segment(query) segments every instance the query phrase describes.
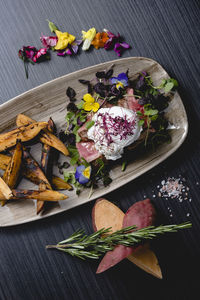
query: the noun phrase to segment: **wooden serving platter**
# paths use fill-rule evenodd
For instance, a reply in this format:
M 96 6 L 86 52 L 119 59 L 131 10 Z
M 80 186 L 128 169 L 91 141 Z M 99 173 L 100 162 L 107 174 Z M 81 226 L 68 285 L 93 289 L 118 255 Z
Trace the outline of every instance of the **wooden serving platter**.
M 152 76 L 155 85 L 159 85 L 162 79 L 170 77 L 160 64 L 153 60 L 148 58 L 138 57 L 132 57 L 112 61 L 89 67 L 61 77 L 46 83 L 28 91 L 14 98 L 0 106 L 0 126 L 1 132 L 9 130 L 15 127 L 16 114 L 23 113 L 38 121 L 47 121 L 51 115 L 57 126 L 58 130 L 65 129 L 65 117 L 67 112 L 66 108 L 67 104 L 66 90 L 68 86 L 74 88 L 77 94 L 77 99 L 81 100 L 82 96 L 87 92 L 87 87 L 79 83 L 78 79 L 86 79 L 91 80 L 97 71 L 101 71 L 108 68 L 114 63 L 114 76 L 129 69 L 129 77 L 133 78 L 137 76 L 138 72 L 145 70 Z M 92 195 L 89 199 L 89 191 L 87 188 L 78 197 L 75 192 L 64 191 L 69 197 L 67 200 L 61 201 L 56 205 L 47 213 L 43 215 L 36 215 L 35 200 L 23 200 L 10 202 L 3 207 L 0 207 L 0 227 L 20 224 L 36 220 L 50 216 L 83 204 L 102 196 L 122 186 L 153 168 L 164 160 L 177 150 L 186 138 L 188 127 L 187 116 L 181 99 L 177 91 L 176 92 L 166 112 L 167 117 L 173 126 L 171 130 L 171 136 L 172 140 L 170 144 L 165 143 L 157 148 L 155 152 L 150 152 L 140 156 L 134 161 L 130 163 L 124 172 L 121 171 L 121 165 L 117 166 L 111 172 L 111 176 L 113 181 L 108 187 L 100 186 Z M 40 161 L 41 146 L 38 144 L 32 148 L 31 153 L 33 157 Z M 19 188 L 34 189 L 39 188 L 24 179 L 20 183 Z M 66 157 L 60 155 L 60 161 L 67 161 Z

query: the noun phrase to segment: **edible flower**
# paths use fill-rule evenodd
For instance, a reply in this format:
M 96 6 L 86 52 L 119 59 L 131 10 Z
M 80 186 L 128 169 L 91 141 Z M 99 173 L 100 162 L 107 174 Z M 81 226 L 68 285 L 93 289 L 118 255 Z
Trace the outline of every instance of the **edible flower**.
M 44 36 L 42 33 L 42 36 L 40 38 L 41 41 L 44 47 L 44 48 L 48 48 L 55 47 L 58 41 L 58 40 L 57 36 Z
M 27 62 L 31 60 L 32 62 L 33 58 L 37 52 L 37 49 L 33 46 L 23 46 L 18 52 L 18 54 L 19 58 L 23 60 L 23 61 L 27 61 Z
M 126 49 L 130 48 L 130 45 L 124 42 L 121 43 L 117 42 L 119 43 L 115 43 L 114 50 L 120 58 L 120 55 L 121 57 L 122 52 Z
M 83 99 L 85 102 L 83 105 L 83 109 L 86 111 L 90 111 L 97 112 L 100 106 L 98 102 L 96 102 L 94 98 L 93 98 L 91 94 L 88 93 L 84 95 L 83 98 Z
M 57 55 L 60 56 L 70 55 L 77 54 L 78 52 L 79 47 L 82 42 L 82 40 L 75 40 L 72 44 L 68 46 L 69 47 L 63 50 L 58 51 Z
M 105 44 L 109 38 L 107 33 L 105 32 L 100 32 L 96 33 L 96 34 L 91 44 L 97 49 L 102 48 L 103 48 Z
M 18 54 L 19 58 L 23 60 L 24 64 L 25 72 L 27 80 L 28 78 L 28 64 L 29 62 L 33 64 L 36 63 L 38 63 L 44 60 L 49 59 L 50 59 L 48 51 L 46 48 L 42 48 L 39 50 L 38 50 L 33 46 L 23 46 L 18 52 Z
M 122 56 L 121 55 L 123 51 L 124 50 L 130 48 L 130 45 L 124 42 L 122 42 L 122 38 L 119 33 L 116 35 L 106 29 L 104 29 L 104 32 L 106 32 L 109 38 L 105 44 L 104 47 L 104 49 L 108 50 L 112 49 L 116 52 L 118 56 Z
M 45 48 L 40 48 L 42 49 L 38 50 L 36 54 L 33 58 L 33 62 L 38 63 L 48 59 L 50 59 L 49 53 L 47 49 Z
M 90 166 L 86 167 L 83 165 L 81 165 L 77 167 L 76 170 L 75 174 L 75 178 L 80 184 L 84 184 L 88 183 L 88 182 L 90 178 L 91 172 L 91 168 Z
M 72 35 L 67 32 L 62 32 L 58 30 L 55 31 L 55 32 L 58 38 L 58 41 L 54 49 L 57 50 L 62 50 L 66 48 L 67 48 L 68 44 L 70 44 L 75 40 L 75 36 Z
M 126 73 L 121 73 L 116 77 L 112 77 L 110 80 L 112 84 L 116 84 L 116 88 L 118 89 L 123 88 L 127 86 L 128 86 L 128 78 Z
M 82 35 L 84 42 L 82 48 L 82 50 L 86 51 L 87 50 L 90 48 L 91 43 L 93 40 L 96 34 L 96 30 L 93 26 L 93 28 L 91 28 L 86 32 L 87 31 L 82 31 Z

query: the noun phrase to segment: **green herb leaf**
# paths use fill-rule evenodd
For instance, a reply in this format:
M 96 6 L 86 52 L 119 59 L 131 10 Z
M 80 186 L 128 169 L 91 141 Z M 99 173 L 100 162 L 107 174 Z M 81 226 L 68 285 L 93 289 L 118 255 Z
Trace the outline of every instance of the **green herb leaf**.
M 144 115 L 149 116 L 153 116 L 157 114 L 158 114 L 158 110 L 154 109 L 156 110 L 150 109 L 149 110 L 145 110 Z
M 145 121 L 141 119 L 141 121 L 140 119 L 138 123 L 140 127 L 141 126 L 143 125 Z
M 88 121 L 85 126 L 87 128 L 85 129 L 90 129 L 94 124 L 96 122 L 92 121 Z

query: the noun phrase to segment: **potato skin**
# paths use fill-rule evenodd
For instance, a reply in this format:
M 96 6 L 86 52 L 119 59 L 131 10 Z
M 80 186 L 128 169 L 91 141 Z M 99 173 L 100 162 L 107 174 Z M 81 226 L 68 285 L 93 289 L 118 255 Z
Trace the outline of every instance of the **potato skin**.
M 48 128 L 43 130 L 41 133 L 40 138 L 39 137 L 40 141 L 41 142 L 50 146 L 56 149 L 62 153 L 66 156 L 70 155 L 69 154 L 68 150 L 61 140 L 60 140 L 48 129 L 50 128 L 48 124 Z M 35 123 L 36 121 L 27 116 L 23 114 L 18 114 L 16 121 L 17 126 L 25 125 Z
M 13 189 L 16 185 L 19 177 L 22 161 L 22 147 L 21 142 L 17 142 L 17 144 L 14 150 L 13 154 L 7 167 L 3 175 L 3 179 L 10 189 Z M 1 206 L 3 206 L 5 205 L 5 201 L 2 200 L 1 202 Z
M 9 148 L 15 146 L 18 140 L 21 140 L 21 142 L 25 142 L 30 140 L 37 136 L 41 130 L 48 126 L 48 123 L 46 122 L 36 122 L 36 123 L 25 125 L 19 127 L 11 131 L 4 133 L 0 134 L 0 152 L 1 152 L 8 149 Z

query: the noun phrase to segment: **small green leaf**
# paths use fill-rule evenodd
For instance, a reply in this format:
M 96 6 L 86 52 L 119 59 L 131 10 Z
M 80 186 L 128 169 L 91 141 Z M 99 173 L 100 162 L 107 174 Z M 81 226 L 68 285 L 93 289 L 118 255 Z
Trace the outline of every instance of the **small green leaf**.
M 150 109 L 148 111 L 147 109 L 144 113 L 144 115 L 148 116 L 152 116 L 158 114 L 158 110 L 154 109 L 156 110 Z
M 84 101 L 81 101 L 76 105 L 78 109 L 82 109 L 83 107 Z
M 154 121 L 158 118 L 158 114 L 154 114 L 156 115 L 151 116 L 151 120 Z
M 173 88 L 174 86 L 173 82 L 168 82 L 164 87 L 164 92 L 166 93 L 170 92 Z
M 85 129 L 90 129 L 94 124 L 96 122 L 92 121 L 88 121 L 85 126 L 87 128 Z
M 55 33 L 56 30 L 58 30 L 57 26 L 52 22 L 47 19 L 48 24 L 50 31 Z
M 140 125 L 138 126 L 142 126 L 144 124 L 144 120 L 139 120 L 138 124 Z
M 137 111 L 137 115 L 142 116 L 143 115 L 141 111 Z

